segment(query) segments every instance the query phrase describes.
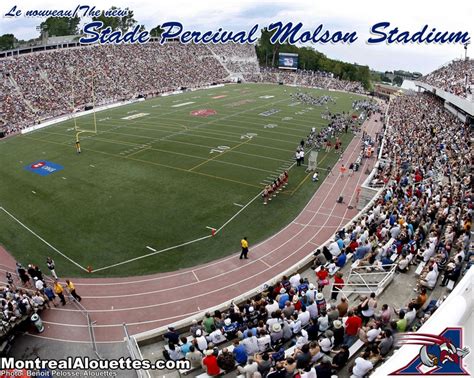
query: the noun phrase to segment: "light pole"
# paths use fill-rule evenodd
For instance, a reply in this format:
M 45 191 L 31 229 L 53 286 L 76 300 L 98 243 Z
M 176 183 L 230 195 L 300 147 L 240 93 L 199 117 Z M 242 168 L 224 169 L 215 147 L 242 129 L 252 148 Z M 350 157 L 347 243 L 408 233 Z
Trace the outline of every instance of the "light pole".
M 465 59 L 467 62 L 468 58 L 467 53 L 468 46 L 470 43 L 471 42 L 467 42 L 464 44 L 465 55 Z

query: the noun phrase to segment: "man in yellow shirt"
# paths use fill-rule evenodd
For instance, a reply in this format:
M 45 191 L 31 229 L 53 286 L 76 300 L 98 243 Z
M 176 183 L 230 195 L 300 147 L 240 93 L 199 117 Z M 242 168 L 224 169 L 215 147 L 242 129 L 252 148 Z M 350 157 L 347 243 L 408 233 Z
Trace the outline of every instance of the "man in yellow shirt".
M 70 293 L 76 300 L 80 302 L 82 299 L 76 292 L 74 284 L 69 280 L 67 278 L 66 283 L 66 285 Z
M 63 306 L 67 303 L 66 302 L 63 292 L 63 288 L 60 283 L 56 280 L 54 282 L 54 290 L 55 294 L 59 297 Z
M 247 259 L 248 259 L 247 255 L 248 251 L 248 244 L 247 237 L 244 237 L 241 241 L 241 246 L 242 250 L 240 255 L 240 259 L 244 258 Z

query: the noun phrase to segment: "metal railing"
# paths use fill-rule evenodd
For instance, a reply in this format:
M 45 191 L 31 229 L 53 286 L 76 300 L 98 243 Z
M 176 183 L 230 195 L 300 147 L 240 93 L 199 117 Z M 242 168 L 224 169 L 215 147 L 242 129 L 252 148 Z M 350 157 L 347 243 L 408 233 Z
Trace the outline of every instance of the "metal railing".
M 379 267 L 373 266 L 367 266 L 351 268 L 346 282 L 343 288 L 338 291 L 347 297 L 353 294 L 368 294 L 375 293 L 378 295 L 386 288 L 393 278 L 396 270 L 397 264 L 385 265 L 390 267 L 390 271 L 381 271 L 361 273 L 354 269 L 373 269 Z M 360 279 L 362 282 L 354 282 L 353 279 Z M 331 287 L 331 292 L 334 291 L 334 283 Z M 377 280 L 377 276 L 384 276 L 379 280 Z M 372 282 L 375 278 L 376 282 Z
M 125 339 L 127 346 L 127 348 L 129 352 L 131 357 L 133 361 L 137 360 L 141 361 L 143 360 L 143 356 L 137 343 L 136 339 L 128 333 L 127 325 L 124 322 L 123 325 L 125 335 Z M 140 378 L 151 378 L 151 376 L 148 370 L 142 369 L 138 369 L 137 371 L 136 369 L 137 376 Z
M 89 334 L 93 351 L 99 359 L 102 359 L 98 351 L 97 343 L 96 342 L 94 330 L 94 326 L 96 322 L 92 320 L 89 313 L 82 304 L 75 299 L 71 294 L 69 297 L 71 301 L 87 319 Z

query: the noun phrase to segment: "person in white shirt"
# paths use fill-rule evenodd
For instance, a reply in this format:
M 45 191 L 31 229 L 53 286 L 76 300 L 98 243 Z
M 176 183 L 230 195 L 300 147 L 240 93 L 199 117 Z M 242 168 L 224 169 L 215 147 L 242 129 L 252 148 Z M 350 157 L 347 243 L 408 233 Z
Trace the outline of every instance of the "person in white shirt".
M 298 315 L 298 320 L 300 320 L 301 324 L 302 327 L 306 327 L 309 323 L 310 319 L 310 315 L 309 311 L 305 308 L 303 307 Z
M 407 327 L 410 327 L 414 321 L 415 320 L 417 311 L 416 311 L 414 302 L 413 304 L 411 301 L 408 305 L 408 311 L 406 311 L 405 316 L 405 318 L 407 322 Z
M 279 309 L 278 302 L 277 302 L 272 299 L 270 299 L 268 304 L 265 307 L 266 310 L 269 315 L 271 316 L 271 314 Z
M 306 330 L 304 329 L 301 330 L 301 334 L 297 339 L 296 344 L 296 348 L 300 350 L 302 346 L 308 343 L 308 334 Z
M 197 330 L 196 332 L 196 336 L 197 348 L 202 352 L 206 350 L 208 345 L 208 343 L 206 337 L 203 335 L 201 330 Z
M 246 352 L 248 356 L 252 356 L 259 351 L 258 341 L 256 337 L 254 336 L 253 335 L 251 331 L 248 331 L 247 336 L 242 342 L 245 348 Z
M 42 280 L 41 280 L 36 277 L 34 277 L 35 285 L 36 289 L 41 292 L 42 292 L 44 288 L 44 284 Z
M 301 321 L 296 317 L 292 315 L 291 318 L 289 325 L 294 335 L 300 333 L 301 329 Z
M 296 289 L 300 283 L 300 281 L 301 277 L 299 273 L 296 274 L 292 276 L 291 276 L 289 280 L 292 287 Z
M 264 352 L 271 348 L 271 337 L 264 329 L 260 330 L 260 336 L 257 340 L 258 348 L 260 352 Z
M 303 378 L 317 378 L 317 376 L 315 368 L 313 367 L 307 366 L 309 367 L 305 368 L 303 372 L 300 372 L 300 377 Z
M 226 337 L 225 337 L 220 329 L 216 329 L 215 325 L 211 325 L 211 328 L 212 332 L 207 336 L 207 340 L 215 345 L 219 344 L 225 341 L 226 341 Z
M 327 330 L 324 335 L 324 339 L 323 337 L 319 342 L 319 345 L 321 349 L 321 351 L 327 354 L 330 352 L 333 346 L 333 333 L 331 330 Z
M 374 341 L 380 335 L 382 331 L 379 325 L 375 325 L 368 331 L 367 332 L 367 339 L 369 343 Z
M 369 351 L 366 351 L 362 356 L 355 359 L 355 365 L 354 365 L 352 373 L 351 378 L 362 378 L 366 376 L 369 371 L 373 369 L 373 363 L 368 360 L 370 353 Z
M 318 319 L 318 321 L 319 331 L 323 332 L 327 330 L 329 327 L 329 319 L 327 314 L 326 311 L 322 311 L 321 314 L 321 315 Z
M 332 256 L 335 257 L 339 256 L 340 252 L 341 252 L 338 244 L 336 241 L 332 240 L 333 241 L 329 244 L 328 249 Z
M 420 285 L 423 286 L 427 287 L 431 289 L 434 288 L 435 285 L 438 277 L 438 275 L 432 266 L 430 268 L 429 266 L 429 271 L 426 276 L 425 279 L 420 281 Z

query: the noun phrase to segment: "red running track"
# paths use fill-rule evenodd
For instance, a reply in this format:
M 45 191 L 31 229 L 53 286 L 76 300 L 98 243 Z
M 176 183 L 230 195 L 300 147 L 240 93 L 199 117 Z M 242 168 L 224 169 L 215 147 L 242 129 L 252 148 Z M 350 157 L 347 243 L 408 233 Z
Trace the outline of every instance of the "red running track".
M 135 334 L 161 327 L 202 312 L 206 309 L 228 301 L 267 282 L 300 261 L 329 239 L 338 230 L 356 216 L 358 210 L 348 208 L 348 204 L 355 205 L 356 190 L 366 178 L 365 171 L 373 167 L 376 159 L 364 159 L 364 163 L 352 177 L 340 177 L 338 168 L 342 162 L 347 166 L 356 159 L 360 151 L 360 139 L 356 136 L 344 152 L 342 161 L 332 170 L 334 174 L 328 176 L 296 219 L 279 232 L 261 243 L 251 247 L 250 260 L 239 260 L 237 254 L 195 267 L 168 273 L 136 277 L 103 279 L 99 278 L 75 279 L 76 290 L 83 298 L 82 304 L 96 323 L 94 328 L 97 341 L 104 343 L 121 342 L 124 336 L 122 323 L 127 323 L 129 333 Z M 90 342 L 85 316 L 72 304 L 43 311 L 42 316 L 46 330 L 40 335 L 33 335 L 38 337 L 69 342 Z M 15 260 L 0 246 L 2 279 L 5 269 L 15 271 Z M 374 137 L 381 123 L 375 123 L 373 117 L 364 124 L 366 131 Z M 335 203 L 338 196 L 343 196 L 346 201 L 342 204 Z

